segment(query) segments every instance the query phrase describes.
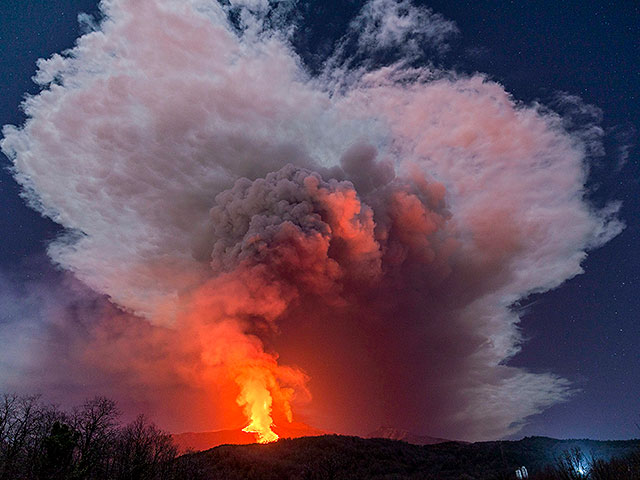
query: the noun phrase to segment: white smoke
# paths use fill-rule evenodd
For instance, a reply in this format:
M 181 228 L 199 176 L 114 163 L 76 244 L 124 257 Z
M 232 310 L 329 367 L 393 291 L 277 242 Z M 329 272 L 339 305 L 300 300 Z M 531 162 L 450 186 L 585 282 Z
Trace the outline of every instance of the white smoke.
M 405 359 L 405 341 L 414 331 L 426 335 L 412 364 L 396 364 L 410 373 L 405 383 L 391 384 L 390 390 L 406 388 L 425 371 L 450 365 L 447 373 L 426 373 L 406 402 L 417 408 L 422 396 L 441 419 L 421 419 L 420 414 L 393 415 L 394 421 L 419 422 L 436 433 L 478 439 L 508 434 L 532 414 L 568 397 L 569 383 L 551 374 L 535 374 L 503 365 L 520 347 L 518 316 L 509 306 L 526 295 L 554 288 L 580 272 L 587 251 L 604 243 L 621 231 L 616 204 L 597 211 L 583 199 L 588 157 L 603 133 L 593 126 L 585 133 L 569 133 L 562 117 L 540 106 L 519 104 L 497 83 L 487 78 L 406 66 L 428 47 L 442 52 L 457 26 L 439 15 L 404 1 L 372 0 L 350 26 L 349 36 L 361 25 L 354 54 L 360 62 L 376 48 L 403 46 L 404 60 L 382 68 L 356 68 L 343 38 L 321 78 L 311 77 L 288 41 L 287 26 L 274 30 L 265 19 L 271 7 L 267 1 L 235 1 L 225 8 L 212 0 L 104 0 L 99 4 L 105 18 L 70 50 L 39 62 L 35 80 L 44 89 L 23 103 L 28 119 L 22 127 L 5 126 L 1 149 L 13 161 L 15 176 L 32 206 L 67 229 L 49 248 L 51 259 L 120 306 L 159 325 L 174 326 L 189 296 L 212 278 L 233 270 L 243 260 L 267 264 L 285 223 L 303 233 L 316 232 L 330 244 L 326 257 L 346 272 L 339 275 L 328 266 L 313 272 L 340 285 L 326 289 L 354 306 L 376 305 L 369 296 L 390 297 L 388 313 L 382 304 L 371 316 L 392 325 L 399 315 L 410 323 L 375 341 L 388 358 Z M 348 197 L 362 209 L 347 214 L 349 236 L 340 232 L 335 204 L 322 203 L 302 178 L 313 178 L 329 192 Z M 240 10 L 244 31 L 229 23 L 229 8 Z M 360 284 L 348 276 L 351 271 L 376 271 Z M 340 424 L 320 406 L 317 417 L 328 424 Z M 313 295 L 294 281 L 298 289 L 287 301 Z M 336 307 L 335 315 L 347 322 L 354 318 Z M 347 350 L 346 341 L 332 344 Z

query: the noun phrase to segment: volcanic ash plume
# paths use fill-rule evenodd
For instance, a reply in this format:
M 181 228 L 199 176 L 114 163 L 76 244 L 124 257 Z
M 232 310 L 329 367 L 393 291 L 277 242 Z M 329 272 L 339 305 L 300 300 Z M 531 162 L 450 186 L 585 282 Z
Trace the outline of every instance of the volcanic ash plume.
M 520 348 L 519 317 L 510 307 L 524 296 L 553 288 L 580 272 L 586 250 L 602 244 L 620 231 L 615 205 L 597 211 L 583 200 L 588 146 L 583 135 L 567 133 L 560 116 L 541 107 L 518 105 L 499 84 L 482 77 L 405 66 L 409 63 L 377 64 L 387 51 L 404 54 L 415 65 L 421 51 L 445 52 L 447 39 L 458 31 L 450 21 L 407 2 L 371 1 L 358 15 L 319 75 L 310 74 L 292 46 L 288 19 L 295 3 L 235 2 L 223 6 L 211 0 L 102 0 L 103 20 L 70 51 L 40 61 L 37 76 L 42 92 L 25 100 L 26 122 L 21 128 L 5 126 L 2 146 L 31 205 L 67 229 L 48 247 L 51 259 L 114 304 L 98 311 L 75 307 L 85 326 L 80 334 L 61 314 L 51 352 L 32 352 L 50 383 L 81 391 L 88 377 L 100 379 L 93 387 L 136 399 L 174 430 L 243 427 L 261 442 L 277 439 L 277 426 L 291 422 L 296 411 L 319 427 L 347 433 L 365 433 L 385 424 L 446 437 L 486 439 L 514 432 L 528 416 L 570 396 L 570 382 L 549 373 L 534 374 L 505 364 Z M 57 370 L 52 355 L 64 355 L 70 368 Z

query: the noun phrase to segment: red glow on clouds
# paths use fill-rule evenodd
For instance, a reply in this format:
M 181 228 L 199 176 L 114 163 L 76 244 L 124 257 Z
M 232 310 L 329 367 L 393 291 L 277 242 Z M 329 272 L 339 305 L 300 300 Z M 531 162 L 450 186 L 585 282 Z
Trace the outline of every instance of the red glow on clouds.
M 36 79 L 44 90 L 24 102 L 28 119 L 23 127 L 5 127 L 2 149 L 14 162 L 15 174 L 32 206 L 72 232 L 51 242 L 49 257 L 97 293 L 52 290 L 46 313 L 51 320 L 49 348 L 29 351 L 28 363 L 44 374 L 24 377 L 61 397 L 88 392 L 108 394 L 143 409 L 171 430 L 246 429 L 259 441 L 272 441 L 293 419 L 346 433 L 366 433 L 384 424 L 450 438 L 485 439 L 515 432 L 527 417 L 570 397 L 569 382 L 550 373 L 535 374 L 505 364 L 522 345 L 512 304 L 531 293 L 545 291 L 580 273 L 587 250 L 601 245 L 621 231 L 614 204 L 597 211 L 583 199 L 588 146 L 583 138 L 566 132 L 559 116 L 538 106 L 518 105 L 502 86 L 482 76 L 409 68 L 402 62 L 379 68 L 366 62 L 356 69 L 340 43 L 321 76 L 311 78 L 287 39 L 288 26 L 269 16 L 269 1 L 235 0 L 245 33 L 229 25 L 227 8 L 212 0 L 104 0 L 101 5 L 105 18 L 98 31 L 82 36 L 73 50 L 40 62 Z M 417 40 L 443 44 L 456 26 L 430 11 L 404 2 L 402 17 L 395 2 L 371 0 L 349 28 L 361 57 L 382 49 L 415 61 Z

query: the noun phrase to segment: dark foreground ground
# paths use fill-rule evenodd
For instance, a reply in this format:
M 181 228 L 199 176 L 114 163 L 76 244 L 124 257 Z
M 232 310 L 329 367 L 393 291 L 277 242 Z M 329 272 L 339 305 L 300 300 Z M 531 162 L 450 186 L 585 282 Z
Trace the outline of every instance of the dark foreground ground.
M 0 480 L 118 480 L 349 479 L 426 479 L 503 480 L 517 478 L 516 469 L 525 466 L 531 480 L 640 480 L 640 440 L 626 441 L 557 440 L 543 437 L 531 437 L 524 440 L 475 443 L 450 442 L 419 445 L 398 440 L 399 438 L 421 443 L 440 442 L 441 439 L 405 435 L 402 431 L 386 428 L 371 434 L 388 438 L 365 438 L 331 435 L 285 439 L 269 445 L 221 445 L 205 451 L 180 456 L 175 437 L 159 429 L 142 416 L 127 424 L 121 423 L 116 403 L 104 397 L 96 397 L 70 411 L 64 411 L 39 401 L 37 396 L 0 395 Z M 223 432 L 205 432 L 204 440 L 217 442 L 223 435 L 225 444 L 238 441 Z M 299 426 L 291 436 L 310 431 L 308 426 Z M 568 454 L 576 448 L 582 451 L 582 455 Z M 552 470 L 542 471 L 552 465 Z
M 515 470 L 523 465 L 533 475 L 556 462 L 564 453 L 580 448 L 587 458 L 603 458 L 622 457 L 640 448 L 640 440 L 619 441 L 559 440 L 543 437 L 529 437 L 519 441 L 484 442 L 471 444 L 454 442 L 421 446 L 388 439 L 367 439 L 345 436 L 326 435 L 322 436 L 282 440 L 266 445 L 223 445 L 210 450 L 180 457 L 178 461 L 184 468 L 185 475 L 194 480 L 232 479 L 259 479 L 263 480 L 300 479 L 431 479 L 443 480 L 456 479 L 474 480 L 516 478 Z

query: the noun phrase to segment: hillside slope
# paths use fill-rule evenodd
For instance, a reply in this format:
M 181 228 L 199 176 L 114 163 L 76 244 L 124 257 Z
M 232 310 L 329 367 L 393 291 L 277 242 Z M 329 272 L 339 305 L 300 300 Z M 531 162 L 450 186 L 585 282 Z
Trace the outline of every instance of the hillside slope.
M 587 440 L 558 440 L 542 437 L 531 437 L 518 441 L 485 442 L 470 444 L 455 442 L 421 446 L 388 439 L 370 439 L 333 435 L 285 439 L 272 444 L 262 445 L 225 445 L 207 451 L 181 457 L 179 461 L 188 466 L 194 480 L 233 479 L 310 479 L 422 479 L 445 480 L 461 479 L 472 480 L 487 480 L 507 474 L 506 478 L 514 478 L 515 469 L 525 464 L 530 473 L 534 473 L 551 463 L 564 451 L 577 447 L 595 457 L 607 459 L 613 456 L 622 456 L 640 447 L 640 440 L 603 442 Z
M 194 452 L 207 450 L 217 446 L 230 444 L 237 445 L 245 445 L 255 443 L 255 434 L 247 433 L 239 429 L 233 430 L 224 430 L 205 432 L 189 432 L 172 435 L 173 440 L 180 452 L 185 453 L 190 451 Z M 307 436 L 317 436 L 329 433 L 300 422 L 294 422 L 279 427 L 275 427 L 274 430 L 281 438 L 297 438 Z
M 375 431 L 369 434 L 364 438 L 381 438 L 404 441 L 405 442 L 416 445 L 429 445 L 450 442 L 451 440 L 423 435 L 418 435 L 408 431 L 391 427 L 381 427 Z

